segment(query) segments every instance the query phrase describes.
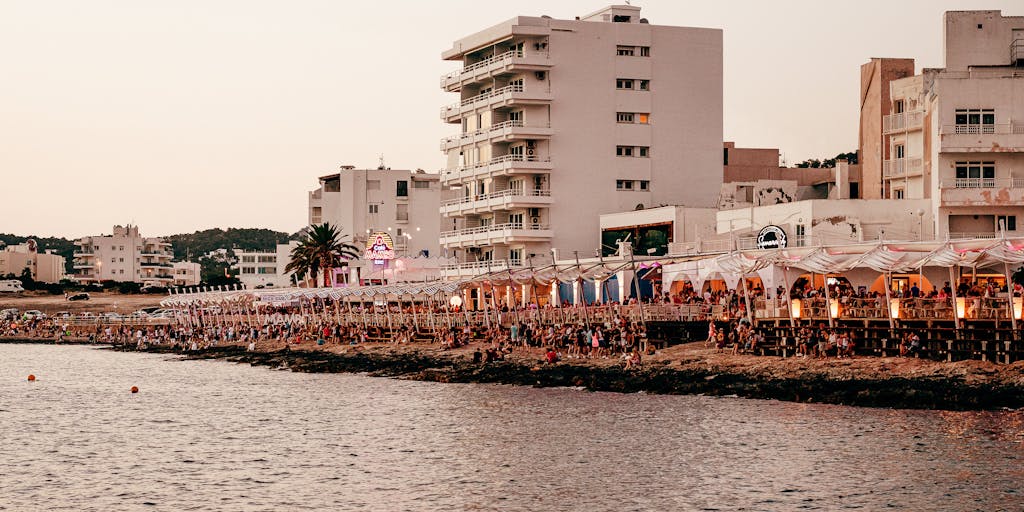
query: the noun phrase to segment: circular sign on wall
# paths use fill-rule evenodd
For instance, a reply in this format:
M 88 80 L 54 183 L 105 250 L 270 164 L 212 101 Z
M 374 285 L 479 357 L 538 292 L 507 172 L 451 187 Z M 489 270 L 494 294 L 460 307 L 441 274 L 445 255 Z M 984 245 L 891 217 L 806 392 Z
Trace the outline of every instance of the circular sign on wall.
M 787 247 L 787 235 L 783 229 L 774 225 L 768 225 L 761 229 L 757 237 L 757 248 L 762 249 L 783 248 Z

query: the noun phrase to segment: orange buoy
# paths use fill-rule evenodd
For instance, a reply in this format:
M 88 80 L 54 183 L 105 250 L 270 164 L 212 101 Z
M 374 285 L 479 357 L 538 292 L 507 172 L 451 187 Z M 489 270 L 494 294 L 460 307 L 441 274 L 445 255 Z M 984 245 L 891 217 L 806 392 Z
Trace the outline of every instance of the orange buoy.
M 131 389 L 131 393 L 138 393 L 139 389 L 138 387 L 134 386 L 132 386 Z
M 27 379 L 29 382 L 33 382 L 37 379 L 36 378 L 34 374 L 30 374 Z

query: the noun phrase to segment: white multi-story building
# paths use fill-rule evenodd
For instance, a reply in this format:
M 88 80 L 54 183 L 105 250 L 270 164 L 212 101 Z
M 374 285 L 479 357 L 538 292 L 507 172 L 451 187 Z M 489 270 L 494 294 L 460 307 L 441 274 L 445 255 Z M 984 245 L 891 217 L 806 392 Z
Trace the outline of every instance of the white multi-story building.
M 438 210 L 441 200 L 440 175 L 421 171 L 393 170 L 388 168 L 368 169 L 356 169 L 352 166 L 342 166 L 340 172 L 319 178 L 320 187 L 309 193 L 309 224 L 331 223 L 351 242 L 360 247 L 364 246 L 369 234 L 379 231 L 388 232 L 394 241 L 396 254 L 401 257 L 435 257 L 440 255 L 438 240 L 441 218 Z
M 275 251 L 247 251 L 243 250 L 235 251 L 237 261 L 232 267 L 239 280 L 247 288 L 252 289 L 258 286 L 267 287 L 287 287 L 295 285 L 292 273 L 286 272 L 285 268 L 290 261 L 290 254 L 293 248 L 297 246 L 299 242 L 291 241 L 285 244 L 277 244 Z
M 53 254 L 51 249 L 41 253 L 35 240 L 31 239 L 24 243 L 0 248 L 0 276 L 12 274 L 19 278 L 27 268 L 35 281 L 50 283 L 57 283 L 65 278 L 65 258 L 57 254 Z
M 925 69 L 918 75 L 889 81 L 890 115 L 883 117 L 882 130 L 889 159 L 883 162 L 883 194 L 892 199 L 930 199 L 938 238 L 987 237 L 997 235 L 1002 227 L 1014 237 L 1024 234 L 1024 65 L 1024 16 L 1004 17 L 1000 11 L 954 11 L 945 13 L 944 39 L 945 68 Z
M 458 127 L 458 133 L 440 142 L 448 158 L 441 184 L 456 191 L 455 197 L 444 202 L 441 245 L 462 263 L 454 274 L 478 272 L 492 262 L 524 265 L 531 256 L 550 255 L 551 250 L 592 254 L 598 247 L 593 234 L 599 230 L 599 214 L 667 204 L 709 208 L 717 203 L 722 182 L 722 30 L 650 25 L 636 6 L 615 5 L 571 21 L 545 17 L 517 17 L 457 41 L 441 55 L 463 67 L 441 78 L 441 88 L 459 95 L 459 101 L 441 109 L 441 119 Z
M 114 226 L 112 235 L 84 237 L 75 242 L 75 247 L 73 267 L 76 271 L 74 280 L 84 283 L 107 281 L 134 282 L 159 286 L 168 286 L 173 282 L 172 265 L 173 252 L 170 244 L 161 238 L 145 238 L 140 235 L 138 226 Z

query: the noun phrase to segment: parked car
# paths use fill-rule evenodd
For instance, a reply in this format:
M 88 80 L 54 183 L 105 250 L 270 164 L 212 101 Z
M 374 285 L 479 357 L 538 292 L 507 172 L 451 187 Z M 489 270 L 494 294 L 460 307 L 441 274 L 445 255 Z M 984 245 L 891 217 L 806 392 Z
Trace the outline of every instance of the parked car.
M 0 320 L 10 320 L 14 319 L 19 318 L 19 310 L 15 308 L 10 308 L 8 309 L 0 310 Z
M 84 293 L 77 293 L 69 295 L 67 298 L 68 301 L 75 301 L 90 300 L 90 294 L 82 292 Z
M 42 312 L 38 310 L 27 310 L 23 315 L 25 319 L 33 320 L 34 319 L 45 319 L 47 315 Z

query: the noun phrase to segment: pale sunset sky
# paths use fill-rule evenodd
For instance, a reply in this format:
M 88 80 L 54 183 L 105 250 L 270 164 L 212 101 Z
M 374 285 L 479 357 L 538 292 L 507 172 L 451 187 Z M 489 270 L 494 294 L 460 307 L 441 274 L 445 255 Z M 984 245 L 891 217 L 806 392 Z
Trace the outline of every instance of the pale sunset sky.
M 375 168 L 382 153 L 387 167 L 438 171 L 444 162 L 437 142 L 458 129 L 439 120 L 439 108 L 457 99 L 439 88 L 439 76 L 459 66 L 439 58 L 454 40 L 521 14 L 569 19 L 609 6 L 609 2 L 521 0 L 517 2 L 449 1 L 285 1 L 0 0 L 0 232 L 69 238 L 110 232 L 113 224 L 137 223 L 148 237 L 215 227 L 265 227 L 294 233 L 306 223 L 307 192 L 317 187 L 316 177 L 333 172 L 341 163 Z M 724 137 L 742 147 L 779 147 L 790 164 L 812 157 L 830 157 L 857 147 L 859 67 L 871 57 L 911 57 L 918 67 L 942 67 L 942 13 L 947 10 L 1002 10 L 1004 15 L 1024 15 L 1021 0 L 961 1 L 695 1 L 635 0 L 651 23 L 724 29 Z

